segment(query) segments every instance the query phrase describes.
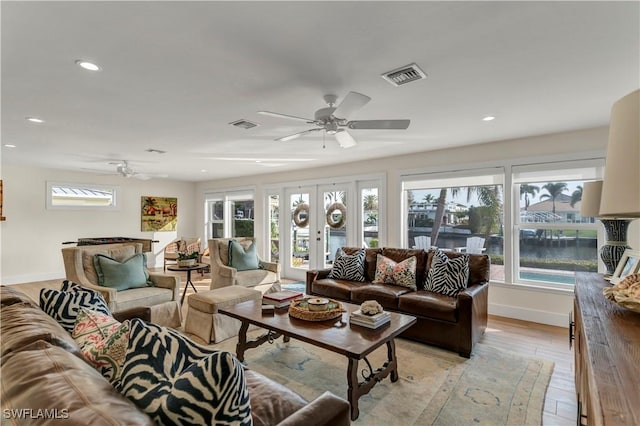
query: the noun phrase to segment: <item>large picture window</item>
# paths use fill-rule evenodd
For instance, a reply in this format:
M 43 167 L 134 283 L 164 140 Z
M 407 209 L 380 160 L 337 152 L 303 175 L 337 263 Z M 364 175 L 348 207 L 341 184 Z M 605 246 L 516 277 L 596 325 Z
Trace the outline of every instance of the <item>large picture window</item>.
M 584 218 L 579 215 L 584 182 L 597 179 L 602 176 L 602 162 L 596 161 L 518 166 L 513 168 L 514 198 L 517 207 L 514 211 L 514 248 L 516 261 L 514 271 L 515 279 L 524 282 L 543 282 L 561 286 L 574 283 L 574 272 L 579 271 L 589 271 L 596 272 L 598 268 L 598 227 L 593 218 Z
M 444 250 L 465 252 L 485 253 L 489 255 L 492 263 L 491 274 L 492 280 L 504 281 L 504 210 L 503 206 L 504 194 L 503 180 L 504 172 L 502 168 L 494 168 L 468 171 L 463 173 L 448 173 L 426 174 L 404 178 L 403 189 L 405 205 L 405 246 L 426 249 L 434 247 Z

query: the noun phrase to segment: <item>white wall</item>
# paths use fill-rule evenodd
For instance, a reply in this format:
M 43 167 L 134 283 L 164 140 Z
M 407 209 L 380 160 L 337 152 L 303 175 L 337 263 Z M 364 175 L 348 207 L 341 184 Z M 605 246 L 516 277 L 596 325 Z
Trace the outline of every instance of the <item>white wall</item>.
M 3 214 L 7 219 L 0 223 L 2 230 L 0 283 L 9 284 L 63 278 L 64 272 L 61 251 L 63 241 L 75 241 L 80 238 L 119 236 L 123 237 L 148 238 L 161 241 L 153 245 L 153 252 L 147 255 L 149 266 L 162 265 L 162 248 L 176 237 L 197 235 L 194 220 L 197 208 L 194 183 L 155 179 L 144 181 L 119 177 L 20 166 L 2 165 L 2 177 L 4 185 Z M 46 185 L 47 181 L 117 185 L 120 187 L 119 198 L 119 209 L 114 211 L 76 210 L 46 210 Z M 141 232 L 141 196 L 162 196 L 178 198 L 178 223 L 176 232 Z
M 387 176 L 387 202 L 388 233 L 385 238 L 387 246 L 400 246 L 402 240 L 401 229 L 401 195 L 400 176 L 409 172 L 425 172 L 531 163 L 543 161 L 581 159 L 605 156 L 608 133 L 608 127 L 590 129 L 495 142 L 484 144 L 406 155 L 333 166 L 261 175 L 257 184 L 255 176 L 199 183 L 197 187 L 197 193 L 203 203 L 203 193 L 217 190 L 253 187 L 256 192 L 256 217 L 262 217 L 265 213 L 262 201 L 265 187 L 280 183 L 294 184 L 305 181 L 324 180 L 332 177 L 362 175 L 382 172 Z M 568 323 L 568 314 L 572 309 L 573 292 L 569 291 L 548 290 L 505 283 L 492 283 L 489 294 L 489 311 L 493 314 L 566 327 Z M 640 249 L 640 220 L 633 223 L 629 232 L 630 246 Z M 256 223 L 256 235 L 262 235 L 262 223 Z M 197 223 L 204 223 L 204 212 L 198 212 Z M 359 146 L 367 144 L 364 139 Z

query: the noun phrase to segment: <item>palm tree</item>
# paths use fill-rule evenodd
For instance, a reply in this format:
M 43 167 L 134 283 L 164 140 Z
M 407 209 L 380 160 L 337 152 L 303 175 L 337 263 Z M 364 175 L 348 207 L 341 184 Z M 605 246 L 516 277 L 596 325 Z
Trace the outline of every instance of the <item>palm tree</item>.
M 570 207 L 574 207 L 577 202 L 581 201 L 583 193 L 583 187 L 579 184 L 576 189 L 577 190 L 574 190 L 571 196 Z
M 540 199 L 550 199 L 552 202 L 552 212 L 555 216 L 556 210 L 556 206 L 555 201 L 562 193 L 568 189 L 566 183 L 562 182 L 553 182 L 542 185 L 542 189 L 547 191 L 547 193 L 540 196 Z
M 526 184 L 522 184 L 521 186 L 520 184 L 520 193 L 521 199 L 523 195 L 524 196 L 525 206 L 525 210 L 527 210 L 530 204 L 530 200 L 529 196 L 534 197 L 538 193 L 540 189 L 538 186 Z
M 500 190 L 500 186 L 495 185 L 493 186 L 483 186 L 467 187 L 467 201 L 471 200 L 471 195 L 476 194 L 481 205 L 488 207 L 490 212 L 489 220 L 485 225 L 485 235 L 488 236 L 495 225 L 500 220 L 502 208 Z M 443 219 L 448 189 L 450 189 L 452 197 L 456 197 L 461 188 L 442 188 L 436 203 L 436 213 L 431 234 L 431 244 L 436 245 Z
M 415 196 L 413 191 L 412 190 L 408 190 L 407 193 L 407 202 L 409 207 L 410 207 L 415 204 Z
M 431 194 L 427 194 L 423 197 L 423 201 L 428 204 L 433 204 L 436 200 L 436 198 Z
M 364 196 L 363 203 L 363 209 L 366 211 L 378 210 L 378 196 L 375 194 L 369 194 Z

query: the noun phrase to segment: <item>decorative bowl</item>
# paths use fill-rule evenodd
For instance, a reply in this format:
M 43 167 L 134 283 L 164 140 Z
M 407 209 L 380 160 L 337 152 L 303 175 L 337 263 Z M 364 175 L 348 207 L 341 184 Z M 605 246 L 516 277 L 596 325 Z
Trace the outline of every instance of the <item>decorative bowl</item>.
M 329 303 L 329 299 L 323 298 L 311 298 L 307 300 L 308 305 L 308 309 L 311 311 L 324 311 L 328 309 Z
M 182 260 L 178 260 L 177 263 L 179 267 L 187 267 L 194 266 L 196 263 L 196 259 L 186 259 Z

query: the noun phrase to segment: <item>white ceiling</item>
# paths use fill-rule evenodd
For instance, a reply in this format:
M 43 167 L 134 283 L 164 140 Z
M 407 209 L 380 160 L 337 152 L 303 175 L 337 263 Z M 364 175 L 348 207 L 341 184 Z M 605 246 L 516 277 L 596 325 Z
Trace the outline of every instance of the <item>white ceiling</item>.
M 115 171 L 109 160 L 126 159 L 141 173 L 167 173 L 171 179 L 198 181 L 303 168 L 569 130 L 607 125 L 612 102 L 640 86 L 640 4 L 635 2 L 109 2 L 1 2 L 2 163 L 77 170 Z M 411 119 L 409 130 L 351 130 L 359 145 L 342 150 L 332 138 L 314 134 L 289 142 L 277 142 L 273 139 L 310 128 L 304 123 L 256 114 L 261 109 L 310 118 L 323 104 L 324 94 L 343 96 L 353 89 L 373 99 L 349 119 Z M 427 79 L 396 88 L 389 84 L 379 74 L 413 62 L 429 74 Z M 103 68 L 94 74 L 74 65 L 76 59 L 92 60 Z M 239 118 L 259 122 L 260 126 L 246 131 L 227 124 Z M 26 122 L 28 115 L 45 119 L 44 125 Z M 163 155 L 144 152 L 149 148 L 168 151 Z M 486 114 L 498 117 L 492 122 L 481 121 Z M 218 157 L 244 159 L 240 161 L 222 160 Z

